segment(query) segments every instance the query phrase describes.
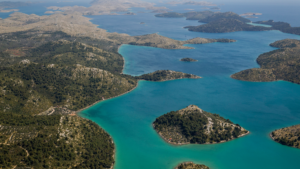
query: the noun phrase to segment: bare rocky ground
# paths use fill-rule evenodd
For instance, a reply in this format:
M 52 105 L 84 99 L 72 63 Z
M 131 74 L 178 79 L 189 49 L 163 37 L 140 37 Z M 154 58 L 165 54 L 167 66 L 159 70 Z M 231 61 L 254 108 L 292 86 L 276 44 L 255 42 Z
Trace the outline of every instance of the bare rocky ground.
M 169 49 L 193 49 L 190 47 L 182 46 L 185 44 L 201 44 L 219 42 L 224 42 L 226 43 L 235 42 L 235 40 L 227 39 L 214 39 L 196 38 L 185 41 L 181 41 L 175 40 L 156 34 L 152 34 L 140 36 L 130 36 L 126 34 L 112 33 L 108 33 L 106 30 L 99 28 L 94 24 L 90 22 L 90 18 L 84 17 L 81 13 L 77 12 L 69 12 L 59 13 L 48 16 L 29 15 L 18 12 L 14 13 L 8 18 L 0 20 L 0 34 L 5 33 L 33 30 L 34 31 L 51 31 L 49 32 L 61 31 L 70 35 L 74 37 L 87 37 L 100 40 L 106 40 L 118 45 L 127 44 L 156 47 L 160 48 Z

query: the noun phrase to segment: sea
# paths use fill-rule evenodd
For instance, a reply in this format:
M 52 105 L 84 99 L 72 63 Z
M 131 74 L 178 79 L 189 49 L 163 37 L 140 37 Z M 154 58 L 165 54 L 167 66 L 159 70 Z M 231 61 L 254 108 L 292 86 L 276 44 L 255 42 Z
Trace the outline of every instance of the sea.
M 197 37 L 210 38 L 228 38 L 238 40 L 233 43 L 216 43 L 192 45 L 185 45 L 195 48 L 174 50 L 128 45 L 122 45 L 118 51 L 125 58 L 125 67 L 123 73 L 135 76 L 159 70 L 171 70 L 194 74 L 203 77 L 199 79 L 184 79 L 160 82 L 139 81 L 137 88 L 131 92 L 121 96 L 103 101 L 81 112 L 80 116 L 94 121 L 108 132 L 112 137 L 116 146 L 115 169 L 171 169 L 181 162 L 191 161 L 195 163 L 203 164 L 213 169 L 299 169 L 300 149 L 284 146 L 272 140 L 268 135 L 274 130 L 294 125 L 300 124 L 300 85 L 284 81 L 268 82 L 248 82 L 231 79 L 231 75 L 242 70 L 259 67 L 255 60 L 259 55 L 277 49 L 269 46 L 270 43 L 287 38 L 300 40 L 300 36 L 283 33 L 279 31 L 216 33 L 207 33 L 191 32 L 183 28 L 187 26 L 203 24 L 196 21 L 187 20 L 183 18 L 157 18 L 151 11 L 139 8 L 132 8 L 131 11 L 137 15 L 116 15 L 88 16 L 94 24 L 110 32 L 125 33 L 134 36 L 154 33 L 178 40 L 184 40 Z M 249 135 L 225 143 L 205 145 L 189 145 L 177 146 L 171 145 L 162 140 L 152 127 L 152 122 L 158 117 L 171 111 L 175 111 L 186 107 L 191 104 L 196 105 L 208 112 L 215 113 L 240 125 L 251 132 Z M 239 2 L 220 5 L 220 10 L 213 10 L 222 12 L 231 11 L 241 14 L 248 12 L 255 12 L 263 14 L 251 20 L 271 20 L 288 22 L 293 26 L 300 26 L 300 15 L 299 4 L 256 4 Z M 203 7 L 187 5 L 179 6 L 173 6 L 165 4 L 158 4 L 166 6 L 176 12 L 201 11 Z M 40 8 L 36 12 L 27 10 L 27 6 L 19 12 L 42 15 L 47 8 Z M 190 57 L 199 61 L 197 62 L 186 63 L 178 61 L 185 57 Z M 0 18 L 5 18 L 3 14 L 0 14 Z

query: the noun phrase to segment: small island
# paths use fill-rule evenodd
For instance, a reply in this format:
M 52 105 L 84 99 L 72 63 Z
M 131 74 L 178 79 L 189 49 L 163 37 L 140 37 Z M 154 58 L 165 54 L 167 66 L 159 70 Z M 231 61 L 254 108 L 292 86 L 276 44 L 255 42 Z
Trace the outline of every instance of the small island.
M 171 144 L 177 145 L 190 144 L 208 144 L 225 142 L 233 139 L 247 135 L 249 132 L 239 125 L 232 122 L 228 119 L 227 120 L 217 114 L 213 114 L 205 111 L 194 105 L 191 105 L 186 108 L 177 111 L 173 111 L 159 117 L 153 122 L 153 126 L 157 133 L 167 142 Z
M 273 140 L 283 145 L 286 145 L 291 147 L 300 148 L 300 125 L 297 125 L 289 127 L 273 131 L 270 135 Z
M 258 82 L 267 82 L 281 80 L 289 81 L 290 82 L 300 84 L 300 73 L 299 75 L 300 70 L 299 66 L 300 60 L 300 40 L 287 39 L 283 40 L 277 41 L 269 45 L 280 49 L 265 53 L 261 55 L 257 58 L 257 62 L 260 66 L 260 68 L 255 68 L 244 70 L 240 72 L 233 74 L 231 77 L 238 80 Z
M 146 74 L 139 76 L 135 77 L 139 80 L 156 81 L 163 81 L 179 79 L 189 78 L 190 79 L 198 79 L 202 77 L 200 77 L 195 75 L 183 73 L 182 72 L 178 72 L 169 70 L 160 70 L 152 73 Z
M 183 58 L 179 61 L 186 62 L 196 62 L 199 61 L 191 58 L 190 58 Z
M 210 168 L 206 166 L 201 164 L 196 164 L 192 162 L 186 162 L 182 163 L 176 166 L 174 169 L 208 169 Z

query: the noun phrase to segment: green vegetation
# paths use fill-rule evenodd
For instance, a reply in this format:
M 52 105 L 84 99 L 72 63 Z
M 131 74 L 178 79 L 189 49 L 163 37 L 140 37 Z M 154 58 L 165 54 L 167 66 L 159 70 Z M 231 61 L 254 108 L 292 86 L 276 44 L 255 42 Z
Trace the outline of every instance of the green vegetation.
M 183 58 L 179 61 L 188 62 L 196 62 L 197 60 L 190 58 Z
M 0 35 L 0 135 L 0 168 L 22 168 L 26 167 L 35 168 L 111 168 L 114 162 L 114 145 L 109 135 L 93 122 L 74 116 L 69 115 L 100 100 L 116 96 L 133 89 L 137 84 L 137 80 L 133 77 L 120 74 L 124 63 L 121 55 L 117 53 L 117 45 L 109 41 L 86 38 L 75 38 L 60 32 L 44 32 L 28 31 Z
M 210 33 L 223 33 L 227 32 L 246 31 L 257 31 L 274 30 L 271 28 L 260 26 L 256 26 L 250 25 L 237 19 L 233 19 L 223 18 L 224 19 L 214 20 L 206 24 L 197 26 L 188 26 L 184 28 L 188 28 L 189 31 L 203 32 Z
M 272 139 L 279 143 L 283 145 L 292 146 L 290 147 L 300 148 L 300 125 L 296 125 L 294 126 L 288 127 L 273 131 L 271 134 Z
M 300 67 L 299 69 L 300 59 L 299 55 L 300 53 L 300 41 L 296 40 L 288 39 L 284 39 L 286 40 L 281 40 L 271 44 L 272 47 L 282 48 L 269 52 L 265 53 L 261 55 L 257 58 L 257 62 L 261 68 L 255 68 L 242 71 L 232 75 L 232 78 L 240 80 L 249 81 L 254 81 L 263 82 L 281 80 L 289 81 L 295 83 L 300 84 Z
M 179 164 L 176 168 L 175 166 L 175 169 L 208 169 L 210 168 L 206 166 L 201 164 L 195 164 L 192 162 L 187 162 Z
M 118 45 L 112 43 L 112 42 L 87 38 L 74 38 L 62 32 L 42 32 L 28 31 L 26 32 L 19 32 L 0 35 L 0 66 L 9 66 L 18 63 L 22 60 L 27 59 L 32 62 L 50 64 L 58 64 L 64 66 L 69 65 L 80 64 L 85 66 L 98 68 L 109 71 L 113 73 L 121 73 L 122 71 L 124 62 L 122 56 L 117 52 L 118 48 Z
M 12 168 L 13 166 L 22 167 L 47 168 L 110 168 L 114 162 L 113 156 L 114 152 L 114 146 L 110 137 L 104 130 L 94 123 L 76 116 L 63 116 L 59 115 L 49 116 L 39 116 L 19 115 L 8 113 L 1 113 L 0 130 L 0 168 Z
M 26 31 L 0 35 L 0 150 L 0 168 L 28 167 L 39 168 L 111 168 L 114 162 L 114 145 L 109 135 L 93 122 L 74 116 L 75 112 L 98 101 L 117 96 L 132 90 L 140 79 L 149 80 L 169 80 L 179 78 L 199 78 L 194 75 L 171 71 L 158 71 L 154 73 L 137 77 L 121 74 L 124 62 L 122 57 L 117 51 L 120 44 L 106 40 L 73 37 L 61 32 Z M 204 39 L 195 39 L 192 41 L 204 43 Z
M 255 23 L 262 24 L 271 25 L 273 29 L 279 30 L 285 33 L 296 34 L 296 35 L 300 35 L 300 27 L 290 27 L 292 26 L 288 23 L 284 22 L 274 22 L 273 20 L 269 20 L 267 21 L 263 21 L 253 22 Z
M 250 20 L 240 16 L 237 14 L 232 12 L 228 12 L 220 13 L 218 12 L 199 20 L 199 22 L 207 23 L 219 21 L 223 19 L 236 20 L 240 21 L 244 23 L 252 22 Z
M 200 77 L 195 75 L 183 73 L 182 72 L 178 72 L 167 70 L 160 70 L 152 73 L 146 74 L 139 76 L 135 77 L 140 80 L 155 81 L 162 81 L 178 79 L 188 78 L 195 79 L 202 78 Z
M 223 33 L 227 32 L 246 31 L 258 31 L 273 30 L 273 28 L 269 28 L 260 26 L 255 26 L 247 24 L 250 20 L 240 16 L 238 14 L 231 12 L 226 12 L 222 13 L 216 12 L 216 13 L 209 11 L 205 11 L 203 12 L 198 12 L 178 13 L 172 12 L 161 14 L 156 15 L 156 17 L 187 17 L 187 19 L 193 20 L 197 20 L 200 22 L 205 23 L 207 23 L 202 25 L 196 26 L 188 26 L 184 28 L 186 28 L 190 31 L 202 32 L 211 33 Z
M 46 110 L 51 106 L 66 106 L 72 110 L 78 110 L 103 99 L 101 97 L 108 98 L 116 96 L 126 92 L 132 89 L 136 86 L 137 82 L 133 77 L 121 77 L 121 75 L 115 75 L 103 70 L 95 68 L 90 68 L 79 65 L 75 66 L 62 66 L 39 64 L 32 63 L 25 65 L 21 64 L 10 67 L 1 68 L 0 81 L 0 88 L 6 92 L 2 92 L 1 96 L 0 110 L 6 112 L 21 113 L 36 114 Z
M 223 141 L 227 141 L 248 133 L 248 131 L 244 129 L 237 124 L 233 124 L 230 120 L 223 118 L 216 114 L 209 113 L 202 110 L 198 107 L 193 105 L 191 105 L 186 108 L 175 112 L 173 111 L 159 117 L 155 120 L 153 124 L 155 129 L 164 140 L 172 144 L 184 144 L 195 143 L 199 144 L 212 143 L 218 143 Z

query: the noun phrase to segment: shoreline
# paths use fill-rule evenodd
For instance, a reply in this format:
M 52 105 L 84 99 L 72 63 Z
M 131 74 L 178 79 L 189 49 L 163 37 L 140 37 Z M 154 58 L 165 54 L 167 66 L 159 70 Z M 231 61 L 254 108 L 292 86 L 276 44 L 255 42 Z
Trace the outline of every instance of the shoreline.
M 170 142 L 165 138 L 156 130 L 155 129 L 155 125 L 152 123 L 153 128 L 160 137 L 162 139 L 167 143 L 172 145 L 175 146 L 190 145 L 195 145 L 199 143 L 176 143 Z M 248 131 L 247 133 L 240 135 L 236 138 L 228 140 L 229 141 L 224 140 L 219 142 L 208 143 L 200 144 L 198 145 L 203 145 L 218 144 L 228 142 L 239 138 L 242 137 L 243 137 L 250 134 L 252 132 Z
M 93 106 L 101 102 L 102 101 L 104 101 L 112 99 L 126 94 L 130 92 L 131 92 L 138 87 L 138 83 L 139 81 L 138 79 L 137 84 L 135 87 L 128 91 L 119 95 L 108 98 L 104 100 L 100 100 L 90 105 L 75 112 L 76 115 L 80 117 L 82 116 L 78 115 L 80 112 Z

